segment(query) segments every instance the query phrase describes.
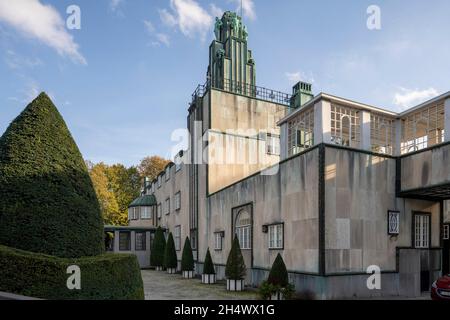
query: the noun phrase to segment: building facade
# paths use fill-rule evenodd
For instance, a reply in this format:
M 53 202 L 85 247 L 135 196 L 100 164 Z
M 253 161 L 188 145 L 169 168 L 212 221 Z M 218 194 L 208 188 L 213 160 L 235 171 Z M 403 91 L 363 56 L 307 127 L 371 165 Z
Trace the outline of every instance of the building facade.
M 417 296 L 430 288 L 432 282 L 443 272 L 449 273 L 449 235 L 450 211 L 445 200 L 450 199 L 450 92 L 399 114 L 391 111 L 323 93 L 313 96 L 310 84 L 301 82 L 294 86 L 292 95 L 256 86 L 255 61 L 247 47 L 247 32 L 240 17 L 228 11 L 215 23 L 216 40 L 212 41 L 206 84 L 195 89 L 188 112 L 189 148 L 179 154 L 155 180 L 146 182 L 143 194 L 155 197 L 155 205 L 147 209 L 130 207 L 130 227 L 162 227 L 173 233 L 179 260 L 185 237 L 189 237 L 193 246 L 197 272 L 201 272 L 206 251 L 209 247 L 220 279 L 224 277 L 224 268 L 234 235 L 238 235 L 248 272 L 246 284 L 256 286 L 265 279 L 277 254 L 281 253 L 289 271 L 290 279 L 298 291 L 311 291 L 322 299 L 383 296 Z M 366 284 L 372 270 L 381 270 L 381 288 L 372 290 Z

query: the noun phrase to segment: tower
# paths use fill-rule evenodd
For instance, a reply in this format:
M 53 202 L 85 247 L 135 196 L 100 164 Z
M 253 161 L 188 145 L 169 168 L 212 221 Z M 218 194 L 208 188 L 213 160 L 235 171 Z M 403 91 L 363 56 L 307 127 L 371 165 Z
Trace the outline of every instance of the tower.
M 213 87 L 215 88 L 247 95 L 251 95 L 256 84 L 255 63 L 252 54 L 247 45 L 248 33 L 246 28 L 242 22 L 242 18 L 235 13 L 229 11 L 224 13 L 221 19 L 216 18 L 215 29 L 215 35 L 216 39 L 210 44 L 209 56 L 208 79 Z

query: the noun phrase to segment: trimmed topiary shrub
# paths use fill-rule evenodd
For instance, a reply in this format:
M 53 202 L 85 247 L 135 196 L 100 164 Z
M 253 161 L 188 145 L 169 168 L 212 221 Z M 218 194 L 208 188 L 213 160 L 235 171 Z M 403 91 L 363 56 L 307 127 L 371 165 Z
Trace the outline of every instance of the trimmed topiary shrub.
M 194 264 L 194 260 L 190 241 L 188 237 L 186 237 L 186 238 L 182 254 L 181 266 L 181 270 L 184 271 L 193 271 L 195 266 Z
M 150 262 L 151 266 L 158 268 L 159 267 L 160 268 L 164 266 L 164 256 L 165 252 L 166 242 L 164 235 L 164 233 L 161 227 L 158 227 L 155 233 L 155 236 L 152 244 L 150 256 Z
M 208 247 L 204 262 L 203 270 L 203 274 L 216 274 L 210 251 Z
M 63 300 L 121 300 L 125 299 L 140 300 L 144 299 L 143 283 L 138 262 L 135 255 L 121 254 L 104 254 L 93 257 L 73 258 L 61 258 L 0 246 L 0 291 L 3 291 L 26 296 L 46 299 Z M 70 276 L 67 272 L 67 268 L 72 265 L 79 266 L 81 273 L 80 281 L 82 290 L 69 290 L 66 284 Z
M 42 92 L 10 125 L 0 140 L 0 244 L 29 251 L 63 257 L 93 256 L 104 253 L 103 223 L 98 201 L 83 158 L 58 110 L 46 94 Z
M 268 280 L 262 282 L 259 288 L 259 293 L 262 299 L 270 299 L 275 300 L 290 299 L 295 291 L 295 287 L 289 283 L 288 272 L 285 264 L 280 254 L 278 254 L 273 264 L 269 274 Z
M 289 283 L 289 281 L 287 269 L 285 264 L 280 254 L 278 254 L 273 264 L 269 274 L 267 282 L 275 286 L 286 287 Z
M 246 274 L 246 268 L 243 256 L 240 247 L 239 241 L 237 235 L 235 235 L 232 245 L 232 247 L 227 260 L 225 272 L 227 279 L 236 280 L 241 280 L 245 278 Z
M 172 233 L 169 233 L 166 246 L 165 248 L 164 261 L 164 267 L 167 269 L 176 269 L 178 264 L 177 260 L 177 256 L 176 252 L 175 245 Z

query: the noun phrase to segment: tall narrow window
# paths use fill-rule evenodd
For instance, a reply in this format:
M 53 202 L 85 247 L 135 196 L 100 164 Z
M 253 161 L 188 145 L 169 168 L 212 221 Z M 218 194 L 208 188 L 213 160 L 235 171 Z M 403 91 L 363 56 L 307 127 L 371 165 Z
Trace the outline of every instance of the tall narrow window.
M 135 250 L 138 251 L 145 251 L 146 249 L 146 232 L 136 232 L 135 237 Z
M 267 154 L 274 155 L 280 155 L 280 140 L 279 136 L 271 135 L 272 134 L 267 134 L 266 144 L 267 150 Z
M 119 250 L 122 251 L 130 251 L 131 249 L 131 236 L 130 232 L 120 232 L 119 235 Z
M 166 215 L 170 214 L 170 198 L 167 198 L 165 202 L 165 213 Z
M 415 214 L 414 217 L 414 242 L 415 248 L 429 248 L 430 244 L 429 242 L 430 236 L 430 215 L 428 214 Z
M 283 236 L 284 228 L 283 224 L 276 224 L 278 225 L 273 225 L 269 226 L 269 249 L 282 249 L 284 245 L 283 240 Z
M 251 249 L 251 217 L 249 213 L 245 210 L 242 210 L 238 215 L 236 221 L 236 233 L 238 237 L 241 248 L 242 249 L 246 250 L 247 249 Z
M 177 251 L 181 250 L 181 226 L 176 226 L 174 229 L 174 236 L 175 248 Z
M 175 195 L 175 210 L 180 210 L 181 208 L 181 192 L 177 192 Z
M 162 205 L 160 202 L 157 207 L 157 217 L 160 218 L 162 217 Z
M 215 238 L 215 250 L 219 251 L 222 250 L 222 244 L 223 236 L 223 232 L 217 232 L 214 234 Z

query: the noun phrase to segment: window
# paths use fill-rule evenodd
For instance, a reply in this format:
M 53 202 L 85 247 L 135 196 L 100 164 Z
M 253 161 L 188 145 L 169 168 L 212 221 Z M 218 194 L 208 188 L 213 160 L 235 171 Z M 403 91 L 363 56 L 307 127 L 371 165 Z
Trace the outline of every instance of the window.
M 267 154 L 274 155 L 280 155 L 280 137 L 275 135 L 267 134 L 266 144 L 267 150 Z
M 302 112 L 292 120 L 288 122 L 288 155 L 291 156 L 301 152 L 313 146 L 314 144 L 313 138 L 314 126 L 314 110 L 315 109 L 311 108 Z
M 138 214 L 139 210 L 139 208 L 137 207 L 132 207 L 128 209 L 128 212 L 129 220 L 138 220 L 139 218 Z
M 162 216 L 162 205 L 160 202 L 157 207 L 157 214 L 158 218 L 161 218 Z
M 162 175 L 158 176 L 157 185 L 158 189 L 159 188 L 161 187 L 162 177 L 161 176 Z
M 166 181 L 170 180 L 170 167 L 168 167 L 165 172 L 166 180 Z
M 213 235 L 215 236 L 215 250 L 222 250 L 223 244 L 222 245 L 223 239 L 223 232 L 217 232 Z
M 145 251 L 146 249 L 146 233 L 144 232 L 136 232 L 135 237 L 135 250 L 138 251 Z
M 282 249 L 284 245 L 283 241 L 284 225 L 282 224 L 279 224 L 275 225 L 270 225 L 268 230 L 269 232 L 269 249 Z
M 449 240 L 450 238 L 450 225 L 446 224 L 448 225 L 444 225 L 443 235 L 443 239 L 445 240 Z
M 238 215 L 236 221 L 236 233 L 238 237 L 241 248 L 242 249 L 251 249 L 251 217 L 249 213 L 245 210 L 241 210 Z
M 399 235 L 400 217 L 400 212 L 396 211 L 388 211 L 388 235 Z
M 181 192 L 177 192 L 175 195 L 175 210 L 180 210 L 181 208 Z
M 169 215 L 170 213 L 170 198 L 167 198 L 165 201 L 165 211 L 164 211 L 166 215 Z
M 175 248 L 178 252 L 179 251 L 181 250 L 181 226 L 176 226 L 174 229 L 174 236 Z
M 182 159 L 180 155 L 177 155 L 175 159 L 175 168 L 176 172 L 179 172 L 182 168 Z
M 349 147 L 358 148 L 360 144 L 360 112 L 355 109 L 337 105 L 333 104 L 331 106 L 331 139 L 333 143 L 340 145 Z
M 150 219 L 151 217 L 151 207 L 147 206 L 145 207 L 141 207 L 141 219 Z
M 130 251 L 131 249 L 131 239 L 130 232 L 120 232 L 119 235 L 119 250 L 122 251 Z
M 430 238 L 430 215 L 428 214 L 415 214 L 414 217 L 414 244 L 415 248 L 429 248 L 430 244 L 429 242 Z
M 379 153 L 381 153 L 393 155 L 395 152 L 395 119 L 386 117 L 378 114 L 370 114 L 371 120 L 370 119 L 371 130 L 371 143 L 372 151 Z
M 192 229 L 190 232 L 191 238 L 190 236 L 191 242 L 191 246 L 193 250 L 196 250 L 197 248 L 197 233 L 196 229 Z

